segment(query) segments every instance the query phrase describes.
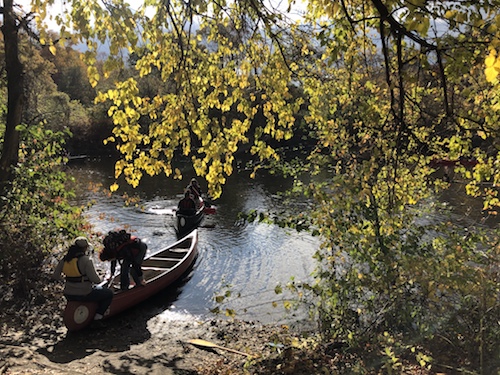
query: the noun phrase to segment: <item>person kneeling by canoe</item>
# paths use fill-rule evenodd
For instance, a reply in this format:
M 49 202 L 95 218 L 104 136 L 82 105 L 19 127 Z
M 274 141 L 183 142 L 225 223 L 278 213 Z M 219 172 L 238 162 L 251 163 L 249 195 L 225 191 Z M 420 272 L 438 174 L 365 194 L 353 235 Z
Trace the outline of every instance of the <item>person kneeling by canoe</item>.
M 78 237 L 69 248 L 67 254 L 60 261 L 56 267 L 52 277 L 57 280 L 61 280 L 65 279 L 64 295 L 68 301 L 94 301 L 98 303 L 94 320 L 101 320 L 110 305 L 113 297 L 113 293 L 111 289 L 96 285 L 101 283 L 101 279 L 96 272 L 92 261 L 88 255 L 88 251 L 92 250 L 92 246 L 90 245 L 85 237 Z M 64 273 L 65 278 L 61 277 Z
M 117 232 L 111 232 L 104 238 L 104 248 L 99 256 L 102 261 L 111 261 L 111 277 L 113 277 L 116 269 L 117 262 L 119 262 L 121 267 L 120 272 L 120 290 L 128 290 L 130 285 L 129 273 L 131 274 L 136 286 L 144 286 L 145 283 L 141 266 L 147 250 L 147 244 L 123 230 Z

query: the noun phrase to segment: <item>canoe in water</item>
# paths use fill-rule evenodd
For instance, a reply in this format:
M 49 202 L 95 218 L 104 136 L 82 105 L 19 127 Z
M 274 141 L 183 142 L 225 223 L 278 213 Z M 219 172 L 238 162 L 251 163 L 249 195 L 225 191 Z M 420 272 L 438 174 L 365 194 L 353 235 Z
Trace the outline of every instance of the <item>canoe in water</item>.
M 184 213 L 180 211 L 176 211 L 175 216 L 175 222 L 174 227 L 178 238 L 185 236 L 200 225 L 204 218 L 205 212 L 205 205 L 203 199 L 199 196 L 198 206 L 195 212 L 188 214 Z
M 146 285 L 132 288 L 124 291 L 120 290 L 120 286 L 119 275 L 113 278 L 112 283 L 109 287 L 113 290 L 114 296 L 111 304 L 105 314 L 103 319 L 111 317 L 143 301 L 156 294 L 183 277 L 193 265 L 197 257 L 198 252 L 197 250 L 198 234 L 196 229 L 189 233 L 189 234 L 170 245 L 151 254 L 146 256 L 142 264 L 143 274 Z M 96 302 L 68 301 L 63 316 L 64 323 L 69 331 L 76 331 L 87 327 L 93 320 L 97 306 Z

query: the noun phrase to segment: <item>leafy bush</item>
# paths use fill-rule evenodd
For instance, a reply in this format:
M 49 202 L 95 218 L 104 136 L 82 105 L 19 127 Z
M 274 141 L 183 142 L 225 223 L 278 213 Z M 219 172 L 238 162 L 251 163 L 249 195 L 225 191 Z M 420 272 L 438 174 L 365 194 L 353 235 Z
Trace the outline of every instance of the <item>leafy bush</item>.
M 64 133 L 45 130 L 42 125 L 34 127 L 19 126 L 21 134 L 20 160 L 15 169 L 13 181 L 6 187 L 0 198 L 0 242 L 2 251 L 0 253 L 0 278 L 4 286 L 8 285 L 11 292 L 17 297 L 26 298 L 32 291 L 32 282 L 39 280 L 44 258 L 68 236 L 76 236 L 85 226 L 80 208 L 73 207 L 67 202 L 74 194 L 65 188 L 66 176 L 61 167 L 64 160 L 63 153 Z M 11 293 L 2 293 L 4 301 Z
M 342 192 L 342 199 L 328 186 L 310 185 L 308 193 L 318 202 L 310 218 L 325 240 L 316 254 L 318 264 L 315 283 L 299 285 L 291 284 L 291 288 L 308 296 L 315 305 L 314 315 L 324 342 L 344 341 L 353 350 L 363 350 L 365 360 L 371 356 L 372 366 L 379 371 L 383 368 L 390 372 L 396 369 L 402 358 L 411 358 L 422 366 L 445 369 L 470 368 L 482 373 L 492 373 L 499 364 L 498 360 L 500 331 L 497 320 L 500 313 L 499 286 L 500 268 L 499 235 L 497 231 L 485 227 L 456 225 L 443 214 L 436 217 L 435 212 L 439 207 L 435 203 L 397 210 L 383 210 L 374 193 L 375 189 L 365 192 L 371 199 L 368 205 L 365 200 L 357 200 L 354 185 L 343 184 L 340 177 L 337 182 Z

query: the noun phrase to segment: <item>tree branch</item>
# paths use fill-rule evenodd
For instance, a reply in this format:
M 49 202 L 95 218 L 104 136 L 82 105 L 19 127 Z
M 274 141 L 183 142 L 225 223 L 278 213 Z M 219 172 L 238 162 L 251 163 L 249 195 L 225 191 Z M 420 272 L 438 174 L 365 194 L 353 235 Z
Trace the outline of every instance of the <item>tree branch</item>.
M 378 11 L 382 20 L 383 21 L 387 21 L 391 27 L 391 29 L 396 35 L 400 34 L 405 36 L 412 40 L 418 44 L 426 47 L 430 50 L 437 50 L 438 48 L 437 46 L 428 42 L 428 41 L 409 31 L 394 18 L 389 12 L 386 6 L 382 2 L 381 0 L 372 0 L 373 4 Z

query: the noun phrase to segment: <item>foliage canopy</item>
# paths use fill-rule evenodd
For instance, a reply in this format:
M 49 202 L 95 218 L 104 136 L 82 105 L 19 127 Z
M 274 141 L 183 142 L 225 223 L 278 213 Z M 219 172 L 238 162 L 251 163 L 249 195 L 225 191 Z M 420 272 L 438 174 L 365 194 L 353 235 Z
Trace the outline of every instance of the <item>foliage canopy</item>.
M 470 144 L 473 137 L 488 138 L 495 129 L 495 115 L 483 116 L 484 108 L 471 100 L 471 90 L 480 91 L 494 101 L 493 90 L 476 78 L 481 76 L 480 63 L 489 53 L 487 73 L 490 81 L 495 79 L 495 50 L 497 46 L 498 4 L 494 1 L 469 2 L 377 1 L 354 1 L 309 1 L 303 18 L 293 21 L 277 9 L 268 9 L 260 2 L 179 2 L 145 1 L 133 8 L 120 1 L 87 2 L 70 1 L 65 13 L 48 16 L 48 8 L 54 1 L 33 1 L 32 10 L 39 14 L 39 25 L 51 18 L 62 25 L 60 43 L 70 38 L 75 43 L 86 43 L 90 79 L 93 85 L 124 64 L 120 54 L 142 50 L 134 65 L 139 77 L 158 74 L 167 85 L 165 90 L 150 97 L 141 96 L 136 76 L 117 81 L 114 88 L 100 94 L 98 100 L 111 102 L 109 112 L 116 126 L 113 140 L 124 157 L 116 165 L 116 176 L 124 174 L 128 182 L 136 186 L 144 172 L 152 175 L 162 173 L 179 175 L 179 171 L 172 170 L 171 161 L 176 148 L 192 157 L 197 174 L 205 176 L 213 196 L 219 196 L 221 185 L 232 172 L 235 151 L 248 144 L 261 161 L 279 157 L 269 145 L 269 139 L 290 139 L 302 98 L 290 94 L 292 86 L 299 86 L 308 94 L 308 122 L 317 126 L 322 145 L 340 144 L 347 150 L 352 142 L 334 142 L 340 128 L 349 120 L 351 126 L 364 129 L 355 141 L 362 144 L 360 151 L 370 151 L 377 136 L 370 129 L 390 135 L 394 156 L 407 148 L 426 156 L 455 158 L 474 153 Z M 349 118 L 350 109 L 343 106 L 355 105 L 350 96 L 357 92 L 368 118 L 355 122 Z M 100 71 L 96 65 L 98 50 L 103 43 L 109 45 L 110 55 Z M 364 101 L 365 96 L 372 99 L 376 105 L 374 112 Z M 469 91 L 459 93 L 459 87 L 470 86 L 466 80 L 474 80 Z M 491 170 L 495 159 L 482 157 Z M 388 158 L 387 151 L 379 150 L 378 158 Z M 53 43 L 42 32 L 42 43 Z M 482 179 L 487 172 L 482 170 L 476 178 Z M 373 126 L 373 122 L 383 123 L 385 128 Z M 467 67 L 477 70 L 468 74 Z
M 290 19 L 287 14 L 257 1 L 216 2 L 145 0 L 133 9 L 122 1 L 67 1 L 67 12 L 48 17 L 48 7 L 55 1 L 32 0 L 32 10 L 37 13 L 42 42 L 54 50 L 42 23 L 51 17 L 62 26 L 60 42 L 87 43 L 86 59 L 91 85 L 113 76 L 115 86 L 99 93 L 98 102 L 107 102 L 115 127 L 113 141 L 123 157 L 116 163 L 116 179 L 122 174 L 131 185 L 138 186 L 143 173 L 182 176 L 171 164 L 176 151 L 191 157 L 196 173 L 207 180 L 212 197 L 219 196 L 226 177 L 233 173 L 235 153 L 246 146 L 261 164 L 280 161 L 280 153 L 270 142 L 289 140 L 298 127 L 306 127 L 317 143 L 297 172 L 319 173 L 328 167 L 332 174 L 327 184 L 297 185 L 319 204 L 311 216 L 312 222 L 325 241 L 317 256 L 320 264 L 315 285 L 307 286 L 319 299 L 318 308 L 322 330 L 329 338 L 338 335 L 351 339 L 380 334 L 390 329 L 394 335 L 404 332 L 430 339 L 445 319 L 450 327 L 454 319 L 459 320 L 468 306 L 482 324 L 470 338 L 480 343 L 479 365 L 484 368 L 484 356 L 497 350 L 491 339 L 499 330 L 493 325 L 484 326 L 498 310 L 498 272 L 489 266 L 498 259 L 498 236 L 480 231 L 465 237 L 462 229 L 447 223 L 426 222 L 422 215 L 423 207 L 432 207 L 432 197 L 447 185 L 434 177 L 433 162 L 473 159 L 476 163 L 471 169 L 457 163 L 454 171 L 467 181 L 466 193 L 484 199 L 484 209 L 493 214 L 498 203 L 497 188 L 499 177 L 498 128 L 500 93 L 500 1 L 309 0 L 302 18 Z M 162 83 L 161 90 L 145 96 L 139 82 L 150 75 Z M 127 54 L 133 54 L 134 75 L 119 75 Z M 110 54 L 102 65 L 96 57 L 102 44 L 108 45 Z M 395 366 L 389 347 L 386 366 Z M 446 302 L 433 305 L 441 295 Z M 438 314 L 446 306 L 452 313 Z M 465 332 L 457 332 L 452 342 Z

